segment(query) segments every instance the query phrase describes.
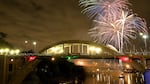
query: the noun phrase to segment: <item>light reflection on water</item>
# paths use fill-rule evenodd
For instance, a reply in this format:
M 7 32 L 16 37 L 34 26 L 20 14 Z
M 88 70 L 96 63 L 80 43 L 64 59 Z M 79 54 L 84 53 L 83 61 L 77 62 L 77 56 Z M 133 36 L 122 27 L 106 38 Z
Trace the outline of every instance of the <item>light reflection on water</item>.
M 132 78 L 132 76 L 128 74 L 127 75 L 127 82 L 128 84 L 132 84 L 131 80 L 132 81 L 133 81 Z
M 134 69 L 132 73 L 132 71 L 133 65 L 132 67 L 131 64 L 126 63 L 122 63 L 119 59 L 119 63 L 117 59 L 109 60 L 111 59 L 95 59 L 93 60 L 87 59 L 81 61 L 85 62 L 83 63 L 85 64 L 81 66 L 84 66 L 86 72 L 89 73 L 91 74 L 89 75 L 88 73 L 88 75 L 85 80 L 83 84 L 144 84 L 143 81 L 142 77 L 139 75 L 141 75 L 140 72 L 134 72 Z M 124 70 L 125 70 L 127 69 L 127 71 L 124 72 Z M 130 65 L 130 66 L 126 66 L 126 65 Z M 76 61 L 75 59 L 74 62 Z M 129 69 L 129 72 L 128 70 Z
M 102 74 L 98 73 L 96 75 L 92 74 L 94 75 L 89 75 L 86 79 L 83 84 L 145 84 L 141 82 L 143 81 L 139 81 L 141 80 L 143 79 L 138 80 L 140 79 L 136 79 L 138 78 L 135 73 L 125 73 L 123 77 L 117 77 L 110 75 L 106 74 Z

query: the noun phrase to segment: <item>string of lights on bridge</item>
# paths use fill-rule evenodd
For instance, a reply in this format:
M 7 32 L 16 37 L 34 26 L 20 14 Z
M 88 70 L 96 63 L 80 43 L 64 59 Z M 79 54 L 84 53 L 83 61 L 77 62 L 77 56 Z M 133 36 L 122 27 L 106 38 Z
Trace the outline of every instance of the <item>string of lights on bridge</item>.
M 21 52 L 20 51 L 19 49 L 15 49 L 3 48 L 5 49 L 1 48 L 0 51 L 0 55 L 17 55 Z

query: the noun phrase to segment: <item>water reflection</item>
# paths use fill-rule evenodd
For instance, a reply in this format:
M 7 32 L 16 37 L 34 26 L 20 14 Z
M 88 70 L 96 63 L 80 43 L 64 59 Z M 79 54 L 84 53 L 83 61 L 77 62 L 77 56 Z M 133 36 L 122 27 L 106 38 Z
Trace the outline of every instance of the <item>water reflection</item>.
M 135 69 L 135 67 L 133 68 L 132 64 L 128 63 L 117 62 L 119 61 L 116 59 L 110 59 L 112 60 L 108 59 L 79 59 L 75 60 L 72 60 L 72 62 L 78 65 L 80 64 L 77 64 L 79 60 L 80 61 L 84 62 L 82 63 L 87 74 L 88 72 L 88 75 L 87 75 L 85 80 L 83 84 L 144 84 L 143 81 L 142 76 L 140 72 L 136 72 L 138 71 L 133 69 Z
M 116 60 L 100 60 L 98 59 L 92 60 L 87 59 L 85 60 L 82 59 L 72 60 L 72 63 L 65 60 L 61 59 L 60 60 L 53 62 L 48 61 L 50 60 L 44 60 L 42 61 L 38 64 L 36 69 L 32 72 L 32 76 L 30 75 L 24 80 L 22 84 L 144 84 L 143 81 L 143 79 L 141 73 L 137 72 L 128 72 L 130 71 L 122 72 L 125 70 L 122 70 L 119 64 Z M 32 83 L 35 82 L 37 83 Z
M 140 80 L 138 80 L 138 78 L 136 74 L 137 73 L 124 73 L 123 76 L 118 77 L 116 76 L 110 75 L 112 74 L 106 74 L 99 73 L 95 74 L 89 75 L 86 77 L 86 79 L 83 84 L 144 84 L 143 81 L 139 81 L 141 80 L 143 79 L 141 77 Z

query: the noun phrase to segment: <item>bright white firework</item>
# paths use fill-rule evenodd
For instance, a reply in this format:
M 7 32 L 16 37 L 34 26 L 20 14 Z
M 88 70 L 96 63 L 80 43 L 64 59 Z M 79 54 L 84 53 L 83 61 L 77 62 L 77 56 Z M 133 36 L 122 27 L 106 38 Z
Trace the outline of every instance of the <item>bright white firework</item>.
M 135 15 L 137 14 L 134 14 L 130 11 L 129 10 L 125 11 L 122 10 L 121 13 L 119 20 L 115 20 L 119 23 L 118 24 L 122 25 L 121 26 L 121 30 L 120 45 L 120 49 L 119 47 L 120 52 L 124 52 L 121 50 L 123 50 L 124 40 L 124 30 L 127 28 L 129 28 L 137 32 L 143 32 L 147 33 L 147 29 L 145 20 L 137 16 Z
M 122 25 L 122 27 L 129 28 L 131 28 L 137 31 L 138 32 L 143 32 L 147 33 L 147 25 L 145 19 L 143 18 L 138 17 L 137 14 L 133 13 L 132 12 L 132 11 L 125 10 L 127 11 L 123 10 L 121 11 L 121 15 L 117 15 L 120 16 L 119 18 L 115 20 L 118 24 Z
M 96 22 L 95 27 L 94 27 L 89 30 L 89 33 L 94 40 L 99 43 L 110 44 L 118 48 L 119 52 L 122 53 L 123 51 L 123 45 L 129 43 L 130 41 L 130 39 L 135 39 L 139 31 L 140 32 L 147 33 L 147 28 L 145 20 L 139 17 L 135 14 L 133 12 L 129 11 L 128 6 L 130 3 L 127 1 L 129 0 L 80 0 L 80 6 L 85 8 L 82 12 L 87 14 L 88 16 L 88 17 L 96 19 L 94 20 L 95 24 Z
M 121 10 L 124 9 L 128 8 L 128 5 L 131 4 L 127 1 L 129 0 L 81 0 L 79 1 L 80 5 L 79 3 L 80 6 L 85 8 L 82 12 L 87 14 L 89 18 L 90 17 L 91 18 L 96 17 L 100 14 L 107 17 L 108 18 L 112 17 L 111 16 L 115 17 L 114 16 L 118 15 L 118 13 L 121 13 Z
M 116 47 L 117 48 L 119 49 L 117 50 L 123 51 L 121 50 L 120 50 L 123 46 L 121 45 L 126 44 L 130 42 L 130 39 L 135 39 L 138 32 L 147 32 L 146 22 L 142 19 L 141 18 L 136 16 L 137 15 L 130 13 L 132 12 L 126 11 L 122 11 L 120 16 L 121 17 L 113 21 L 107 19 L 101 15 L 100 17 L 99 15 L 100 20 L 94 20 L 95 23 L 96 21 L 95 27 L 91 28 L 89 31 L 90 36 L 97 42 L 100 43 L 106 44 L 110 44 Z

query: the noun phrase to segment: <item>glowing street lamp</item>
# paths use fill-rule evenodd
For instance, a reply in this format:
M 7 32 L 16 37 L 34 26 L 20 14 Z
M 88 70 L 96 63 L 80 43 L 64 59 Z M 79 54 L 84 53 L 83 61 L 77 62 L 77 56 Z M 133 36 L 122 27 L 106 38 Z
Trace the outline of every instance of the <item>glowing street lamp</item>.
M 36 48 L 37 42 L 34 41 L 33 43 L 34 49 L 35 52 L 36 50 Z
M 147 41 L 148 35 L 144 35 L 141 37 L 143 37 L 145 45 L 145 49 L 147 53 Z
M 147 43 L 148 35 L 146 34 L 140 33 L 140 34 L 144 40 L 145 48 L 146 53 L 147 51 Z
M 29 41 L 25 41 L 25 44 L 29 43 L 27 42 Z
M 143 36 L 143 33 L 140 32 L 139 35 L 142 36 Z
M 25 49 L 26 51 L 28 47 L 27 44 L 28 46 L 28 41 L 26 41 L 28 40 L 24 41 L 25 45 Z

